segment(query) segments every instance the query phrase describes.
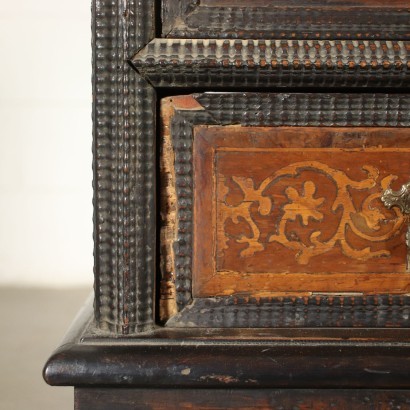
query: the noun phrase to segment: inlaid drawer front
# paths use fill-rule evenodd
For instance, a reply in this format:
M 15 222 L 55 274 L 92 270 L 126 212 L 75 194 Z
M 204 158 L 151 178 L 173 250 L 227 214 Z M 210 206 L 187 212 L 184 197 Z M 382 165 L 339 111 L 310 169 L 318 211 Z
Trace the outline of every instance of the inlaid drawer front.
M 161 288 L 160 317 L 170 326 L 256 327 L 295 326 L 408 326 L 410 311 L 410 273 L 407 268 L 408 247 L 406 243 L 407 217 L 404 207 L 390 202 L 410 180 L 409 100 L 407 96 L 387 95 L 210 93 L 190 96 L 170 97 L 162 101 L 161 176 Z
M 391 186 L 398 187 L 409 179 L 410 153 L 407 130 L 399 129 L 302 127 L 298 128 L 278 127 L 274 128 L 198 126 L 194 133 L 194 245 L 193 250 L 194 296 L 230 295 L 239 292 L 257 296 L 283 292 L 299 293 L 324 292 L 406 293 L 410 284 L 410 277 L 406 270 L 405 221 L 400 209 L 387 210 L 381 200 L 382 193 Z

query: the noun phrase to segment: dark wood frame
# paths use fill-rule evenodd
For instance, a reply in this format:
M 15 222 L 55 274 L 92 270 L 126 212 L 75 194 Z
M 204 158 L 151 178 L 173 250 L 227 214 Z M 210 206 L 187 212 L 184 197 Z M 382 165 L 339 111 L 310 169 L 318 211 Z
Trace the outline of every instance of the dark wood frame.
M 328 125 L 321 119 L 326 98 L 341 98 L 340 118 L 352 125 L 409 126 L 409 99 L 402 93 L 409 90 L 409 7 L 376 7 L 363 10 L 362 20 L 346 11 L 330 15 L 318 2 L 313 14 L 305 15 L 306 24 L 288 28 L 298 17 L 300 8 L 275 9 L 275 14 L 286 23 L 284 27 L 271 22 L 272 15 L 266 14 L 271 28 L 267 29 L 256 9 L 249 9 L 247 23 L 240 17 L 243 10 L 224 1 L 222 7 L 204 7 L 195 0 L 166 0 L 163 4 L 169 15 L 161 28 L 159 2 L 154 0 L 93 0 L 93 60 L 95 296 L 93 309 L 89 306 L 70 331 L 67 338 L 46 364 L 43 377 L 52 385 L 74 385 L 79 388 L 77 408 L 86 405 L 86 395 L 99 386 L 135 388 L 126 391 L 116 390 L 116 398 L 130 394 L 129 404 L 145 389 L 184 388 L 216 388 L 305 389 L 409 389 L 409 330 L 380 328 L 384 326 L 407 326 L 408 297 L 369 299 L 358 309 L 354 299 L 338 301 L 335 307 L 313 298 L 303 305 L 275 302 L 273 309 L 280 317 L 290 314 L 290 323 L 274 321 L 282 326 L 295 326 L 297 317 L 302 317 L 303 326 L 372 326 L 376 329 L 335 328 L 241 329 L 203 329 L 199 326 L 221 326 L 214 313 L 230 310 L 228 299 L 211 306 L 205 301 L 206 314 L 192 328 L 188 328 L 190 293 L 189 285 L 178 293 L 182 311 L 164 327 L 157 325 L 156 303 L 158 244 L 157 213 L 157 97 L 173 93 L 186 93 L 186 86 L 200 90 L 222 87 L 256 88 L 271 92 L 285 86 L 304 93 L 323 86 L 322 97 L 306 96 L 318 105 L 311 112 L 310 125 Z M 206 109 L 204 114 L 191 113 L 188 120 L 195 122 L 203 115 L 217 123 L 231 123 L 235 119 L 228 113 L 229 95 L 200 94 L 196 99 Z M 292 94 L 296 101 L 287 107 L 288 118 L 275 115 L 257 121 L 270 124 L 303 122 L 302 118 L 291 119 L 298 111 L 296 94 Z M 343 97 L 333 97 L 325 87 L 349 87 L 351 92 Z M 364 94 L 370 85 L 385 96 L 359 95 L 352 87 Z M 410 393 L 397 391 L 391 394 L 398 400 L 409 401 Z M 190 50 L 200 45 L 209 58 L 192 55 Z M 246 314 L 260 314 L 259 306 L 243 307 Z M 233 51 L 236 47 L 249 54 L 247 58 L 237 58 Z M 262 113 L 264 102 L 257 98 L 253 105 Z M 311 19 L 317 15 L 319 25 L 310 30 Z M 166 35 L 180 38 L 160 39 L 162 28 Z M 189 137 L 191 127 L 178 126 Z M 205 37 L 221 39 L 214 46 Z M 182 111 L 178 116 L 187 118 L 188 113 Z M 230 61 L 223 53 L 234 55 Z M 246 326 L 249 320 L 243 319 L 241 325 Z M 280 40 L 272 46 L 272 38 Z M 266 56 L 268 40 L 271 48 Z

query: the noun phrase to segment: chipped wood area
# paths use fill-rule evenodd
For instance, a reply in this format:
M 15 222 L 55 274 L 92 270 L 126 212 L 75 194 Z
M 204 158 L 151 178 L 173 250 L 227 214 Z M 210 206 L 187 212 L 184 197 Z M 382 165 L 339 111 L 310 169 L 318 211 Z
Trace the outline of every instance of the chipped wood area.
M 310 295 L 316 293 L 376 294 L 385 292 L 393 294 L 407 293 L 410 289 L 410 276 L 406 269 L 405 219 L 398 209 L 388 210 L 381 201 L 381 195 L 389 186 L 398 187 L 408 180 L 409 152 L 407 130 L 394 129 L 300 127 L 296 129 L 287 127 L 199 127 L 195 128 L 194 151 L 194 210 L 193 288 L 195 297 L 226 296 L 237 294 L 267 297 L 281 294 Z
M 178 209 L 175 181 L 175 155 L 172 140 L 170 127 L 171 121 L 176 109 L 181 110 L 194 110 L 203 108 L 190 96 L 178 96 L 166 98 L 161 101 L 161 132 L 160 165 L 160 184 L 161 188 L 160 199 L 161 203 L 160 208 L 161 225 L 160 236 L 160 269 L 161 273 L 160 296 L 160 304 L 159 309 L 161 321 L 165 321 L 177 313 L 175 278 L 175 264 L 174 243 L 177 239 L 178 225 L 178 221 L 177 217 Z
M 175 292 L 174 259 L 173 245 L 176 229 L 176 201 L 175 181 L 174 158 L 174 152 L 171 141 L 169 119 L 172 115 L 174 111 L 172 103 L 168 100 L 161 103 L 161 128 L 160 169 L 160 184 L 161 188 L 160 199 L 160 214 L 161 220 L 160 243 L 160 266 L 161 274 L 160 297 L 160 304 L 159 309 L 161 321 L 165 321 L 177 312 Z
M 182 24 L 184 16 L 191 10 L 196 7 L 197 3 L 195 0 L 167 0 L 161 2 L 162 12 L 162 25 L 163 33 L 166 34 L 172 29 L 174 25 L 178 24 Z

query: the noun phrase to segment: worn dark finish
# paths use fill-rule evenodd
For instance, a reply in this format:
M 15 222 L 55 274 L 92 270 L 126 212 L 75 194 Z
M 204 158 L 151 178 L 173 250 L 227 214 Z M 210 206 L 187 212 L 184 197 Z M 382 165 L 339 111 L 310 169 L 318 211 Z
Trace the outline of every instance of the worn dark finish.
M 291 326 L 367 326 L 371 327 L 390 326 L 410 326 L 407 310 L 410 304 L 406 297 L 391 297 L 382 294 L 379 298 L 350 295 L 338 297 L 320 295 L 291 298 L 268 298 L 256 299 L 243 297 L 199 299 L 192 304 L 192 293 L 193 183 L 192 146 L 195 126 L 212 125 L 270 126 L 373 127 L 408 127 L 410 123 L 409 95 L 363 94 L 304 94 L 206 93 L 190 97 L 176 97 L 169 99 L 174 107 L 173 115 L 169 120 L 173 147 L 175 154 L 176 196 L 179 220 L 177 238 L 174 244 L 176 303 L 180 313 L 169 322 L 167 326 L 207 326 L 211 327 L 230 326 L 242 327 Z
M 408 392 L 410 388 L 409 363 L 410 332 L 405 329 L 267 329 L 238 329 L 158 330 L 137 336 L 109 337 L 103 335 L 94 325 L 91 302 L 75 323 L 60 347 L 49 360 L 44 371 L 45 380 L 52 385 L 77 385 L 76 407 L 80 409 L 104 409 L 105 404 L 120 409 L 119 405 L 137 407 L 135 388 L 141 393 L 140 400 L 145 400 L 145 405 L 160 406 L 165 397 L 180 391 L 179 402 L 167 406 L 192 402 L 192 408 L 199 408 L 213 403 L 212 398 L 205 393 L 211 389 L 219 389 L 213 397 L 222 400 L 217 404 L 226 408 L 238 398 L 242 388 L 244 397 L 253 397 L 256 403 L 264 403 L 275 391 L 281 401 L 299 399 L 294 405 L 304 403 L 318 409 L 319 404 L 325 406 L 330 402 L 337 403 L 343 408 L 378 408 L 382 409 L 407 408 Z M 235 397 L 225 402 L 225 393 L 234 389 Z M 310 393 L 300 389 L 316 389 Z M 200 389 L 201 395 L 191 389 Z M 371 392 L 370 401 L 365 400 Z M 339 389 L 349 389 L 346 393 Z
M 145 344 L 139 343 L 121 345 L 116 343 L 73 346 L 56 353 L 46 372 L 46 380 L 55 385 L 135 387 L 161 388 L 165 387 L 214 388 L 232 387 L 237 388 L 275 387 L 280 388 L 359 388 L 372 386 L 374 388 L 409 388 L 408 370 L 410 363 L 410 359 L 404 355 L 409 346 L 389 346 L 355 342 L 354 344 L 309 342 L 293 343 L 286 341 L 281 343 L 269 342 L 264 343 L 252 342 L 201 342 L 180 340 L 178 345 L 167 344 L 157 345 L 148 339 Z
M 126 60 L 130 54 L 142 47 L 154 36 L 154 0 L 122 0 L 116 1 L 94 0 L 93 5 L 93 71 L 94 171 L 95 306 L 96 319 L 101 328 L 127 333 L 150 328 L 153 324 L 153 300 L 155 265 L 155 96 L 153 88 L 129 67 Z
M 410 408 L 410 392 L 403 390 L 388 390 L 382 391 L 366 389 L 362 390 L 341 390 L 335 389 L 322 391 L 316 390 L 306 390 L 284 389 L 280 390 L 258 389 L 163 389 L 159 390 L 145 389 L 124 389 L 120 391 L 114 389 L 88 388 L 78 388 L 75 392 L 75 410 L 82 410 L 136 410 L 140 409 L 165 410 L 193 409 L 216 410 L 238 409 L 242 410 L 265 409 L 322 410 L 328 409 L 373 410 L 393 410 Z
M 410 39 L 409 4 L 404 0 L 386 2 L 376 1 L 328 1 L 324 0 L 312 1 L 274 1 L 270 0 L 248 1 L 217 1 L 208 1 L 192 2 L 191 9 L 179 8 L 179 14 L 164 15 L 163 36 L 179 38 L 274 38 L 301 39 L 394 39 L 401 40 Z M 165 0 L 165 8 L 169 8 L 171 4 L 175 3 L 184 5 L 187 1 Z
M 256 330 L 244 333 L 249 337 L 243 339 L 232 331 L 208 333 L 205 329 L 195 332 L 155 332 L 138 337 L 105 338 L 100 334 L 92 334 L 94 327 L 89 324 L 90 316 L 85 312 L 59 349 L 53 354 L 44 371 L 44 378 L 52 385 L 74 385 L 78 387 L 98 387 L 102 386 L 150 388 L 341 388 L 410 389 L 409 367 L 410 359 L 408 353 L 410 342 L 409 330 L 386 330 L 382 332 L 356 329 L 339 330 L 271 331 Z M 212 333 L 219 335 L 213 339 Z
M 319 87 L 361 87 L 365 86 L 382 87 L 401 87 L 409 85 L 409 63 L 410 41 L 306 40 L 271 40 L 261 38 L 253 40 L 187 39 L 155 39 L 132 58 L 132 65 L 156 87 L 286 87 L 310 86 Z

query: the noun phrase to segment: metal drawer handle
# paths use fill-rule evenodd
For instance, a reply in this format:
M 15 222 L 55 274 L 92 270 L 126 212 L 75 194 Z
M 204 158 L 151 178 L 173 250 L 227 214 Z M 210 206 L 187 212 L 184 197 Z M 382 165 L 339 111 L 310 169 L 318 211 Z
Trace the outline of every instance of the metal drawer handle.
M 403 185 L 399 191 L 394 191 L 391 189 L 387 189 L 382 195 L 381 199 L 385 206 L 389 209 L 393 207 L 398 207 L 405 216 L 410 216 L 410 182 Z M 407 256 L 407 271 L 410 271 L 410 223 L 406 234 Z

